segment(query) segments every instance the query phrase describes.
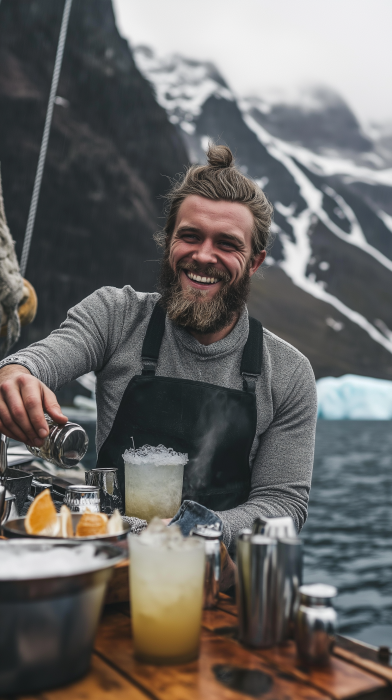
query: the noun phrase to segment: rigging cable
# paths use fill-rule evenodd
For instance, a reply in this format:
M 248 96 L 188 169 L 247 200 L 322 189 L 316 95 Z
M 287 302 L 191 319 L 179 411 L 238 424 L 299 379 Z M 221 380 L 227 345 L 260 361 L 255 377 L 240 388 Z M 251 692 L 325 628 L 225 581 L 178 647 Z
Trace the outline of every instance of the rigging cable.
M 67 32 L 70 13 L 72 4 L 72 0 L 65 0 L 62 20 L 55 62 L 44 128 L 39 157 L 30 207 L 26 228 L 20 264 L 20 271 L 23 278 L 25 275 L 33 232 L 37 208 L 45 163 L 55 100 L 57 91 L 63 56 Z

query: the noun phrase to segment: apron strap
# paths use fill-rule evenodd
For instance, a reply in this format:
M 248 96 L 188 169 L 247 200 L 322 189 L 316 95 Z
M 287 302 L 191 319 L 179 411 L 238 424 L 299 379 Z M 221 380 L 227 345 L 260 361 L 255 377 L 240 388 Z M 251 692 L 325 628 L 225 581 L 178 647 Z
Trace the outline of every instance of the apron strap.
M 244 347 L 241 364 L 240 371 L 243 377 L 243 387 L 245 391 L 255 392 L 255 380 L 261 373 L 263 354 L 263 327 L 261 323 L 252 317 L 249 317 L 249 333 L 247 341 Z M 152 313 L 142 347 L 142 375 L 155 375 L 161 345 L 165 329 L 166 312 L 159 303 L 156 303 Z
M 159 303 L 156 303 L 152 313 L 142 347 L 142 375 L 155 375 L 161 345 L 165 329 L 166 312 Z
M 256 383 L 256 379 L 261 374 L 263 355 L 263 327 L 261 323 L 253 317 L 249 317 L 249 333 L 247 341 L 244 347 L 240 369 L 243 379 L 243 385 L 244 391 L 255 393 Z

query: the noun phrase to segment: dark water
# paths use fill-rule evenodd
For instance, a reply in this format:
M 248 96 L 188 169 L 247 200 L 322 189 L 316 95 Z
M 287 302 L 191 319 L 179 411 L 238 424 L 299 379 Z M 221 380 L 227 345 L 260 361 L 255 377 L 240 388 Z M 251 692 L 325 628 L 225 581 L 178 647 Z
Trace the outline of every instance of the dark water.
M 376 645 L 385 644 L 392 646 L 392 421 L 318 421 L 315 464 L 308 519 L 302 534 L 305 544 L 305 581 L 332 583 L 340 591 L 335 605 L 339 613 L 339 631 Z
M 308 520 L 302 532 L 305 545 L 305 582 L 325 582 L 337 586 L 339 594 L 335 604 L 339 614 L 339 631 L 376 645 L 389 644 L 392 648 L 392 421 L 319 421 L 317 429 L 315 461 Z M 84 424 L 89 433 L 90 443 L 86 466 L 95 467 L 94 423 Z

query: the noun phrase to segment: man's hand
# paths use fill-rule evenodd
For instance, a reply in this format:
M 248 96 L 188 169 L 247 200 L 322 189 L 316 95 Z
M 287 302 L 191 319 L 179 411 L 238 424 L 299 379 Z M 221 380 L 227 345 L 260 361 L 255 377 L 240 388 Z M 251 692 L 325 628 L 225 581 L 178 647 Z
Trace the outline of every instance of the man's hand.
M 54 393 L 40 381 L 31 375 L 28 369 L 20 365 L 9 365 L 0 369 L 0 432 L 13 439 L 35 447 L 41 447 L 49 432 L 47 423 L 44 415 L 44 411 L 49 414 L 56 423 L 65 424 L 68 419 L 62 413 Z

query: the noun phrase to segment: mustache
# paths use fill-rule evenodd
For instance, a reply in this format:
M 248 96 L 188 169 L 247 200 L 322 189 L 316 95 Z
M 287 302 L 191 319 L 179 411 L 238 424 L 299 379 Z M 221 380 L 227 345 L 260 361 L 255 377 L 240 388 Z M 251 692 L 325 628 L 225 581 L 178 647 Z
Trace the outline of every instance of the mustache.
M 178 263 L 176 267 L 176 275 L 179 277 L 181 270 L 185 271 L 192 272 L 201 276 L 210 277 L 220 280 L 226 283 L 231 282 L 231 277 L 229 273 L 223 270 L 217 269 L 213 266 L 209 266 L 202 268 L 194 262 L 189 261 L 189 262 Z
M 216 270 L 213 265 L 207 267 L 203 270 L 193 261 L 179 261 L 175 271 L 170 262 L 169 250 L 162 260 L 160 283 L 160 290 L 162 294 L 160 302 L 166 310 L 171 321 L 182 327 L 204 333 L 210 333 L 220 331 L 231 323 L 236 315 L 240 313 L 244 306 L 250 290 L 249 262 L 241 278 L 233 284 L 224 283 L 210 300 L 206 295 L 206 291 L 195 289 L 189 286 L 186 290 L 182 289 L 180 276 L 181 270 L 191 271 L 202 276 L 218 277 L 228 282 L 232 279 L 227 272 L 222 270 Z

